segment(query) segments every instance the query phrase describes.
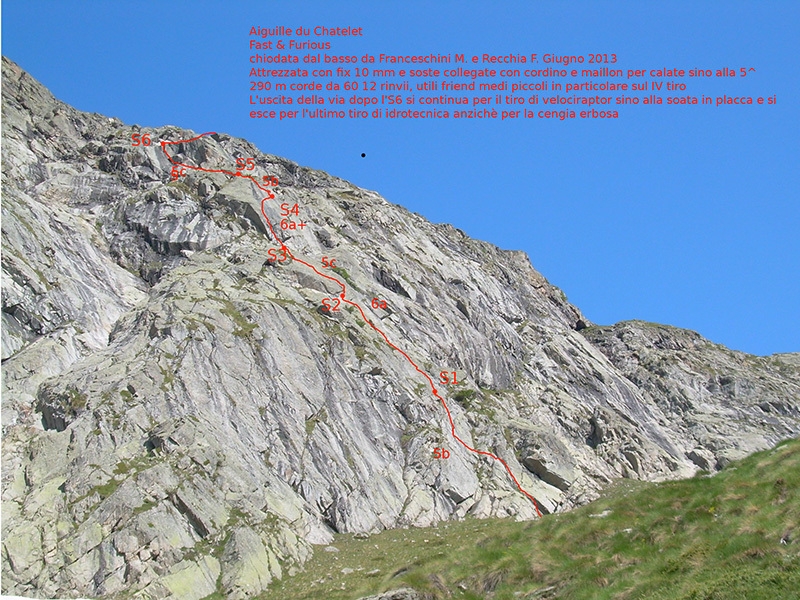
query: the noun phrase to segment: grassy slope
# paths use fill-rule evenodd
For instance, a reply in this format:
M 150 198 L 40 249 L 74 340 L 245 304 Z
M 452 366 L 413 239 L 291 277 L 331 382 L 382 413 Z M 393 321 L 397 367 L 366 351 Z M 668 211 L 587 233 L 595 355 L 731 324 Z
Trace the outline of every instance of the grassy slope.
M 800 440 L 792 440 L 733 464 L 715 476 L 655 484 L 627 481 L 619 483 L 605 497 L 578 510 L 525 523 L 497 520 L 469 520 L 426 529 L 390 530 L 361 541 L 350 535 L 339 535 L 333 544 L 340 552 L 326 552 L 320 546 L 304 572 L 275 585 L 265 598 L 350 598 L 406 586 L 425 592 L 431 598 L 532 598 L 765 599 L 800 598 Z M 779 542 L 788 531 L 792 541 L 784 545 Z

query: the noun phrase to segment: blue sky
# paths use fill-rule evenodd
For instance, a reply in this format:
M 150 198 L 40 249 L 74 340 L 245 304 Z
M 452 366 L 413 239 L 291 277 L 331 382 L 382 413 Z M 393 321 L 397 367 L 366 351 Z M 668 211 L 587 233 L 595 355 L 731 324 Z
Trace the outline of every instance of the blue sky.
M 800 234 L 800 102 L 800 76 L 796 59 L 800 34 L 800 2 L 419 2 L 202 2 L 121 2 L 5 0 L 2 6 L 2 51 L 69 104 L 144 126 L 178 125 L 198 132 L 212 130 L 247 138 L 263 150 L 353 181 L 436 222 L 450 222 L 474 237 L 528 253 L 533 264 L 596 324 L 637 318 L 688 328 L 731 348 L 757 354 L 800 351 Z M 341 53 L 617 53 L 621 68 L 757 68 L 746 81 L 705 83 L 685 92 L 717 96 L 728 90 L 747 95 L 778 95 L 775 107 L 632 107 L 617 121 L 476 121 L 255 122 L 248 118 L 248 30 L 253 26 L 363 26 L 365 37 L 340 43 Z

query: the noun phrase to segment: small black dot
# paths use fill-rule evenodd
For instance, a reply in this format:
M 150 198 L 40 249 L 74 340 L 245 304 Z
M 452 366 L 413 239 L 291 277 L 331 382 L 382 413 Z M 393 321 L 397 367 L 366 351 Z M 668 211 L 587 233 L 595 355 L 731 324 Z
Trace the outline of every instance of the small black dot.
M 367 156 L 366 155 L 365 153 L 361 153 L 361 157 L 363 158 Z

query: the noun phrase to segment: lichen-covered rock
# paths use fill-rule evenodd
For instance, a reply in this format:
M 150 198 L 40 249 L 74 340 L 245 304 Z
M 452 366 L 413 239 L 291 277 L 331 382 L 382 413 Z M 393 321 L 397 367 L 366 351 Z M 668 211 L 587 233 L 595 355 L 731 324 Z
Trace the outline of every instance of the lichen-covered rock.
M 226 597 L 237 600 L 251 597 L 264 589 L 275 578 L 280 578 L 282 573 L 279 561 L 274 552 L 267 549 L 264 545 L 259 535 L 251 529 L 246 527 L 239 527 L 233 531 L 223 551 L 223 563 L 236 566 L 224 572 L 221 581 L 221 585 Z
M 474 516 L 536 517 L 536 509 L 497 460 L 471 451 L 454 439 L 447 413 L 423 374 L 430 376 L 449 409 L 455 432 L 466 445 L 499 456 L 544 512 L 559 512 L 589 501 L 613 478 L 665 479 L 691 474 L 800 433 L 800 362 L 795 355 L 758 358 L 728 351 L 689 332 L 637 323 L 596 328 L 531 266 L 524 253 L 503 251 L 447 225 L 435 225 L 347 182 L 261 152 L 246 142 L 219 133 L 169 147 L 175 161 L 200 168 L 234 170 L 237 157 L 254 157 L 258 176 L 275 176 L 281 184 L 263 209 L 273 225 L 281 221 L 281 206 L 297 206 L 306 228 L 271 231 L 261 214 L 262 192 L 245 178 L 191 170 L 177 182 L 170 179 L 171 163 L 157 142 L 186 140 L 195 134 L 172 127 L 147 130 L 66 107 L 9 60 L 3 59 L 2 352 L 3 451 L 2 592 L 29 595 L 195 599 L 217 592 L 237 599 L 257 595 L 272 581 L 302 568 L 314 544 L 329 544 L 333 531 L 362 533 Z M 337 311 L 321 310 L 322 301 L 340 298 L 343 284 L 348 301 Z M 131 147 L 131 134 L 147 132 L 155 142 L 149 147 Z M 335 280 L 323 277 L 323 257 L 336 258 Z M 458 384 L 441 384 L 439 373 L 454 374 Z

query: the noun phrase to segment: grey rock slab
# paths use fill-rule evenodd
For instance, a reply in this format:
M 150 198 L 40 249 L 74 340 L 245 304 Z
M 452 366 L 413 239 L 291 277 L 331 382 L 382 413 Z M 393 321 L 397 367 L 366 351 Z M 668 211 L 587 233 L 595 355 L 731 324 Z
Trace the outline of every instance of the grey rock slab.
M 301 570 L 316 544 L 330 544 L 334 532 L 369 533 L 393 527 L 426 526 L 471 515 L 534 519 L 537 512 L 499 461 L 470 452 L 453 438 L 451 427 L 467 446 L 497 455 L 544 512 L 559 512 L 589 502 L 615 477 L 657 480 L 691 475 L 800 433 L 798 356 L 754 357 L 724 349 L 691 332 L 636 321 L 603 328 L 591 323 L 519 253 L 474 240 L 450 225 L 436 225 L 344 180 L 260 151 L 247 141 L 220 134 L 168 147 L 176 161 L 209 169 L 234 170 L 237 157 L 254 157 L 257 175 L 278 176 L 277 198 L 263 203 L 272 231 L 261 214 L 262 193 L 244 178 L 193 171 L 175 183 L 158 141 L 190 139 L 195 133 L 175 127 L 143 128 L 65 106 L 10 60 L 3 59 L 2 409 L 3 590 L 53 597 L 66 595 L 200 598 L 216 592 L 239 598 L 259 593 L 269 581 Z M 280 204 L 296 202 L 308 226 L 303 230 L 281 229 Z M 131 148 L 130 134 L 147 132 L 156 142 L 149 148 Z M 336 311 L 322 311 L 322 300 L 349 299 Z M 459 384 L 441 383 L 439 373 L 456 373 Z M 271 258 L 284 243 L 290 252 L 283 262 Z M 433 448 L 447 448 L 449 459 L 434 459 Z M 323 258 L 336 260 L 336 269 L 324 267 Z
M 272 580 L 276 578 L 281 579 L 282 572 L 278 559 L 272 551 L 265 547 L 259 535 L 251 529 L 246 527 L 239 527 L 234 529 L 226 545 L 221 558 L 223 564 L 221 584 L 226 597 L 237 599 L 249 598 L 263 591 Z

